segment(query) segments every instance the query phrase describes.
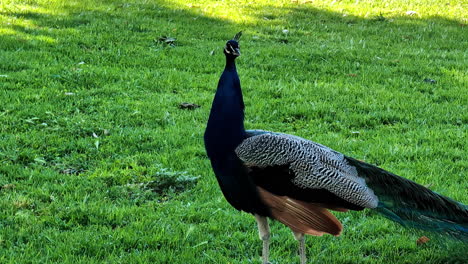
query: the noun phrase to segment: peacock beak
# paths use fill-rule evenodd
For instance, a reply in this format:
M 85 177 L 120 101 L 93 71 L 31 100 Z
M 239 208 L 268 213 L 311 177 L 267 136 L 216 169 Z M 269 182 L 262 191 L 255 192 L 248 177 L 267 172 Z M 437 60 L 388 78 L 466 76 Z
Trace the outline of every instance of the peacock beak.
M 240 50 L 237 46 L 237 48 L 235 48 L 228 44 L 224 49 L 224 51 L 227 55 L 228 54 L 238 57 L 236 56 L 240 56 Z

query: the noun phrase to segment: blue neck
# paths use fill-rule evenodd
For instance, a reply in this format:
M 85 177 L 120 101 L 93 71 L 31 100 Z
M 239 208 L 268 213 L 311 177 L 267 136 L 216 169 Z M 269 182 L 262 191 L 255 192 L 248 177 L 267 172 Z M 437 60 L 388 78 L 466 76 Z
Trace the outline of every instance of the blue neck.
M 207 127 L 205 133 L 205 144 L 209 158 L 219 157 L 234 153 L 235 148 L 245 139 L 244 118 L 244 105 L 240 82 L 236 69 L 236 66 L 233 58 L 226 57 L 226 65 L 219 81 L 217 91 L 213 102 Z
M 270 214 L 269 210 L 261 201 L 259 197 L 255 186 L 248 174 L 248 170 L 237 156 L 235 152 L 236 147 L 246 138 L 246 133 L 244 127 L 244 105 L 240 83 L 234 60 L 235 58 L 227 54 L 226 66 L 219 80 L 218 86 L 211 110 L 210 115 L 204 137 L 205 145 L 206 150 L 218 182 L 225 197 L 230 204 L 237 209 L 266 216 Z
M 226 63 L 224 71 L 235 71 L 237 76 L 237 71 L 235 62 L 235 58 L 228 56 L 226 56 Z

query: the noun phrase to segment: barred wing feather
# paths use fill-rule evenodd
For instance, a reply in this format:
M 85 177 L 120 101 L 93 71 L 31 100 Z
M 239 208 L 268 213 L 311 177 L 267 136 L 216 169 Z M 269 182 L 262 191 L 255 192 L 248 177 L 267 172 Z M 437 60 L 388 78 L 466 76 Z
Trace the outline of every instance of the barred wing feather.
M 236 149 L 236 153 L 241 160 L 248 166 L 253 166 L 263 168 L 271 166 L 288 166 L 295 176 L 292 180 L 293 184 L 303 189 L 325 189 L 344 200 L 356 205 L 368 208 L 375 208 L 378 204 L 378 199 L 370 188 L 368 188 L 363 178 L 359 177 L 355 168 L 349 165 L 347 161 L 342 154 L 320 144 L 292 135 L 255 130 L 257 131 L 248 131 L 248 138 L 243 141 Z

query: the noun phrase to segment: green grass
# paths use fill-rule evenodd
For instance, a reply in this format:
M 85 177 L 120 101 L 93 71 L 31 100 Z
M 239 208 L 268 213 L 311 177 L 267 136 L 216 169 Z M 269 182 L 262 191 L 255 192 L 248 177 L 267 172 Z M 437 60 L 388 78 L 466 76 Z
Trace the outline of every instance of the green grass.
M 468 122 L 466 2 L 446 0 L 404 1 L 217 1 L 211 0 L 187 2 L 182 0 L 84 1 L 7 0 L 0 3 L 0 200 L 0 263 L 260 263 L 261 245 L 253 218 L 230 207 L 221 194 L 204 151 L 202 136 L 218 78 L 224 66 L 223 44 L 240 30 L 244 30 L 238 67 L 247 107 L 246 127 L 284 132 L 308 138 L 416 181 L 464 203 L 468 203 L 467 158 L 466 149 Z M 457 241 L 433 239 L 422 247 L 415 244 L 420 235 L 435 238 L 432 234 L 405 229 L 368 211 L 336 214 L 345 227 L 342 237 L 308 237 L 307 248 L 310 261 L 316 263 L 467 263 L 468 247 Z M 298 263 L 295 241 L 286 227 L 274 222 L 272 229 L 271 259 L 273 263 Z M 194 110 L 178 109 L 181 102 L 196 103 L 202 107 Z M 175 47 L 157 40 L 163 36 L 176 38 Z

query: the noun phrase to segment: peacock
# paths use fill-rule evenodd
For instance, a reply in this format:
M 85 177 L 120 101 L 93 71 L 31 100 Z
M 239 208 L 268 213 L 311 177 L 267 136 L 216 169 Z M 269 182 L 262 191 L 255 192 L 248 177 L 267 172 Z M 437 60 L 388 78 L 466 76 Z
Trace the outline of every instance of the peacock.
M 301 264 L 306 264 L 305 235 L 322 236 L 323 234 L 340 235 L 343 229 L 341 223 L 330 211 L 345 212 L 349 210 L 359 211 L 368 208 L 376 211 L 406 227 L 416 228 L 448 234 L 464 240 L 468 239 L 468 206 L 438 194 L 421 185 L 375 166 L 342 154 L 321 144 L 292 135 L 261 130 L 244 130 L 244 103 L 240 82 L 235 63 L 236 58 L 240 56 L 239 41 L 241 31 L 234 38 L 226 43 L 224 50 L 226 65 L 218 83 L 204 136 L 205 148 L 221 190 L 226 199 L 234 208 L 254 215 L 258 225 L 259 237 L 263 241 L 262 256 L 263 264 L 268 263 L 270 232 L 268 218 L 279 221 L 289 227 L 298 243 Z

